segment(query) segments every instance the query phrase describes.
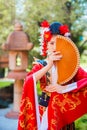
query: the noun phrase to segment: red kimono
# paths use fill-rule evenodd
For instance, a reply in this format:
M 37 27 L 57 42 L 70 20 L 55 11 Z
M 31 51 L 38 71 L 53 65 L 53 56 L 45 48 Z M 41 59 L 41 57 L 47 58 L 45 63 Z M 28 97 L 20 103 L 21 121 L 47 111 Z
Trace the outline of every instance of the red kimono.
M 75 82 L 77 83 L 77 87 L 76 89 L 69 92 L 68 93 L 60 94 L 56 92 L 51 93 L 47 109 L 48 109 L 47 113 L 47 117 L 48 119 L 46 123 L 48 123 L 48 127 L 47 130 L 59 130 L 68 124 L 72 123 L 74 121 L 80 117 L 84 114 L 87 113 L 87 72 L 86 72 L 81 68 L 79 68 L 77 73 L 70 83 Z M 44 111 L 46 107 L 41 106 L 41 104 L 39 108 L 37 93 L 37 91 L 35 85 L 34 73 L 44 67 L 43 65 L 38 63 L 33 67 L 32 71 L 28 74 L 24 83 L 23 89 L 22 100 L 21 99 L 20 113 L 18 123 L 18 130 L 41 130 L 43 129 L 40 129 L 41 117 L 43 115 L 43 111 Z M 46 83 L 46 76 L 43 76 L 41 80 L 41 85 L 42 89 L 45 87 Z

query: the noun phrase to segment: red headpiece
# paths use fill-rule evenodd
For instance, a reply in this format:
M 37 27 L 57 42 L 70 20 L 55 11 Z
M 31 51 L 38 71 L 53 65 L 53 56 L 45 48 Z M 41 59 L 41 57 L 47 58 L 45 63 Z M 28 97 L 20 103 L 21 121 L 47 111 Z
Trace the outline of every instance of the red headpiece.
M 52 35 L 50 29 L 49 30 L 50 24 L 45 20 L 41 23 L 40 32 L 40 38 L 39 39 L 41 48 L 40 51 L 41 49 L 41 54 L 42 56 L 46 56 L 47 54 L 46 55 L 47 49 L 47 42 L 51 40 Z
M 41 24 L 40 31 L 40 38 L 39 38 L 41 49 L 40 47 L 41 54 L 42 56 L 46 56 L 47 54 L 47 41 L 48 43 L 51 39 L 53 34 L 57 34 L 66 36 L 70 35 L 69 30 L 67 25 L 63 25 L 57 22 L 54 22 L 54 23 L 50 25 L 45 19 Z

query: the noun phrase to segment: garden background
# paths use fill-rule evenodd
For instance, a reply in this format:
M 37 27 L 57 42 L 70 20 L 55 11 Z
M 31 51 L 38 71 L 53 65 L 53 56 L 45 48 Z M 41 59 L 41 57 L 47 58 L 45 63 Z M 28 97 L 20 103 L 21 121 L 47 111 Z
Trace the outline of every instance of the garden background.
M 2 44 L 6 42 L 7 36 L 13 31 L 14 27 L 14 23 L 18 21 L 22 23 L 25 32 L 29 35 L 30 39 L 30 41 L 34 44 L 34 48 L 30 51 L 29 52 L 29 65 L 27 69 L 28 72 L 32 67 L 33 57 L 34 56 L 39 58 L 43 58 L 39 55 L 39 43 L 38 39 L 39 35 L 39 25 L 41 21 L 45 19 L 51 23 L 55 21 L 58 21 L 69 26 L 71 33 L 72 39 L 78 48 L 80 53 L 81 58 L 80 61 L 81 66 L 87 71 L 87 8 L 86 10 L 87 4 L 87 0 L 44 0 L 4 0 L 0 0 L 0 56 L 3 53 L 1 48 Z M 75 122 L 76 124 L 76 130 L 87 130 L 87 115 L 85 115 L 79 119 Z M 12 82 L 10 81 L 6 81 L 4 82 L 0 80 L 0 88 L 3 87 L 9 86 Z M 3 76 L 6 76 L 8 71 L 8 68 L 5 68 L 5 75 Z M 40 93 L 39 90 L 39 86 L 38 89 L 38 94 Z M 2 70 L 2 68 L 0 68 L 0 73 Z

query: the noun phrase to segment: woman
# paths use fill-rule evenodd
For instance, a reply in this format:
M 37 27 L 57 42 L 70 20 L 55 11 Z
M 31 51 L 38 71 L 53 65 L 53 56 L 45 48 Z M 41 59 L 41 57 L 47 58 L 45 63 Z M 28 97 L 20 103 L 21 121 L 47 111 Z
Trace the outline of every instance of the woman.
M 63 57 L 61 53 L 62 52 L 56 51 L 56 39 L 57 35 L 70 36 L 69 30 L 68 27 L 57 22 L 54 22 L 54 23 L 50 25 L 47 21 L 43 21 L 41 24 L 41 33 L 40 37 L 41 47 L 41 54 L 45 56 L 47 51 L 47 58 L 44 60 L 40 60 L 35 58 L 35 62 L 33 63 L 33 67 L 31 71 L 28 74 L 25 80 L 23 88 L 22 100 L 21 101 L 20 112 L 18 126 L 18 130 L 75 130 L 74 125 L 75 124 L 71 123 L 84 114 L 87 113 L 87 72 L 85 72 L 80 66 L 76 74 L 67 84 L 61 85 L 57 83 L 57 73 L 56 68 L 55 61 L 60 61 Z M 37 95 L 36 84 L 39 79 L 42 92 L 42 94 L 40 98 L 38 104 L 38 99 Z

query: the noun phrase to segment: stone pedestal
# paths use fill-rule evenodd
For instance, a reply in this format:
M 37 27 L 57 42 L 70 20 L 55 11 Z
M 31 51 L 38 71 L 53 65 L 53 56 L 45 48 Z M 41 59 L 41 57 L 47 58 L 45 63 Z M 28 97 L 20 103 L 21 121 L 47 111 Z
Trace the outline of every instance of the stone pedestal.
M 17 119 L 19 115 L 20 104 L 22 92 L 23 84 L 23 80 L 15 80 L 14 86 L 14 90 L 13 101 L 13 109 L 5 115 L 5 117 L 15 119 Z

